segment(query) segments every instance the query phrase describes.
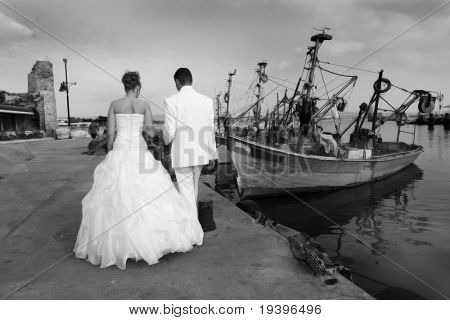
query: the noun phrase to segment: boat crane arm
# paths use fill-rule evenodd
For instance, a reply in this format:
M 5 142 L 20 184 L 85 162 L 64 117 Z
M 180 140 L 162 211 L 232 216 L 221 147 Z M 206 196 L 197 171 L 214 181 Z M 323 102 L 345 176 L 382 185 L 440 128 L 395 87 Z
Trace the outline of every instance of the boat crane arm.
M 231 126 L 241 119 L 246 114 L 256 106 L 260 103 L 268 96 L 274 92 L 279 86 L 279 85 L 274 88 L 268 93 L 265 96 L 261 97 L 258 98 L 257 101 L 248 107 L 241 113 L 231 121 L 230 120 L 229 126 Z M 257 124 L 261 123 L 261 122 L 265 121 L 265 117 L 264 117 L 255 122 Z
M 376 128 L 380 127 L 384 122 L 395 119 L 396 118 L 400 115 L 400 116 L 406 112 L 413 103 L 420 99 L 420 95 L 416 90 L 412 92 L 412 96 L 410 100 L 402 104 L 398 109 L 391 111 L 391 114 L 388 116 L 382 121 L 378 121 L 378 122 L 375 127 Z
M 274 109 L 267 115 L 270 117 L 272 116 L 279 111 L 284 104 L 288 104 L 292 99 L 293 98 L 287 98 L 286 96 L 278 102 L 275 106 Z
M 251 105 L 236 117 L 231 121 L 230 120 L 229 126 L 231 126 L 233 125 L 243 117 L 251 110 L 260 102 L 262 102 L 264 98 L 261 98 L 256 101 L 256 102 Z
M 341 93 L 352 84 L 355 84 L 357 80 L 357 76 L 353 76 L 339 91 L 334 94 L 332 98 L 325 103 L 317 112 L 313 114 L 312 119 L 313 121 L 317 122 L 321 120 L 331 109 L 332 108 L 335 101 L 339 98 L 339 94 Z M 319 117 L 316 119 L 314 118 Z

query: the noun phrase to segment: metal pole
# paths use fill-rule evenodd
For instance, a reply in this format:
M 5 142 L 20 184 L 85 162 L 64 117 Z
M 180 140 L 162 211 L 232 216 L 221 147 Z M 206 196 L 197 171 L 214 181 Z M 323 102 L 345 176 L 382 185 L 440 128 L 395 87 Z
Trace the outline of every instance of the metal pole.
M 257 101 L 256 112 L 255 117 L 257 129 L 258 132 L 259 128 L 259 123 L 260 115 L 261 109 L 260 111 L 261 105 L 260 105 L 261 87 L 261 81 L 262 83 L 261 77 L 262 65 L 259 65 L 259 76 L 257 88 L 257 95 L 256 93 Z
M 226 117 L 224 123 L 225 133 L 227 144 L 227 148 L 230 148 L 230 141 L 229 137 L 230 133 L 229 121 L 230 123 L 229 116 L 229 108 L 231 91 L 232 77 L 233 76 L 236 74 L 236 68 L 234 71 L 229 73 L 228 86 L 227 93 L 227 97 L 226 104 L 227 102 L 226 113 Z
M 265 62 L 260 62 L 259 64 L 258 62 L 259 69 L 257 70 L 258 74 L 257 94 L 256 95 L 257 98 L 256 107 L 255 122 L 257 130 L 257 136 L 259 133 L 259 126 L 261 115 L 261 93 L 262 83 L 266 81 L 262 79 L 264 74 L 265 76 L 265 68 L 268 64 Z
M 229 115 L 229 110 L 230 94 L 232 81 L 232 77 L 236 72 L 236 71 L 233 73 L 229 73 L 229 78 L 227 82 L 228 82 L 227 97 L 226 104 L 227 102 L 226 111 L 226 115 L 227 119 Z
M 316 38 L 315 43 L 314 51 L 311 55 L 311 65 L 308 76 L 308 81 L 304 83 L 304 88 L 306 88 L 306 94 L 305 105 L 302 106 L 302 108 L 309 108 L 312 114 L 312 107 L 311 92 L 313 88 L 314 84 L 314 74 L 317 60 L 317 56 L 319 48 L 319 38 Z M 303 153 L 303 147 L 305 135 L 308 135 L 309 129 L 309 124 L 300 123 L 298 134 L 299 136 L 297 144 L 297 152 Z M 311 120 L 308 122 L 311 123 Z M 299 119 L 300 121 L 300 114 Z
M 220 94 L 217 94 L 216 98 L 217 110 L 217 130 L 220 135 L 220 102 L 219 97 L 220 99 Z
M 65 74 L 66 82 L 65 80 L 66 88 L 66 92 L 67 110 L 68 120 L 69 134 L 69 138 L 71 138 L 71 125 L 70 114 L 69 95 L 69 85 L 68 81 L 67 64 L 67 59 L 65 58 L 64 57 L 63 61 L 65 65 Z
M 312 61 L 311 68 L 309 71 L 308 82 L 307 91 L 306 93 L 307 97 L 311 97 L 310 96 L 314 81 L 314 73 L 316 65 L 317 59 L 317 55 L 319 48 L 319 40 L 317 37 L 315 44 L 314 53 L 312 56 Z
M 361 130 L 363 125 L 364 125 L 364 122 L 366 119 L 370 110 L 370 108 L 374 102 L 376 97 L 376 92 L 374 92 L 372 96 L 370 101 L 369 102 L 368 106 L 362 117 L 360 122 L 356 124 L 358 125 L 356 126 L 354 131 L 356 132 Z M 369 123 L 369 120 L 368 121 Z
M 353 120 L 352 121 L 343 131 L 339 133 L 339 137 L 342 137 L 355 123 L 355 132 L 358 125 L 358 124 L 365 111 L 360 109 L 357 118 L 356 118 Z
M 375 133 L 376 127 L 377 115 L 379 102 L 381 87 L 382 81 L 383 71 L 382 69 L 379 73 L 379 77 L 377 81 L 379 86 L 378 90 L 377 90 L 375 102 L 373 119 L 372 126 L 372 132 Z

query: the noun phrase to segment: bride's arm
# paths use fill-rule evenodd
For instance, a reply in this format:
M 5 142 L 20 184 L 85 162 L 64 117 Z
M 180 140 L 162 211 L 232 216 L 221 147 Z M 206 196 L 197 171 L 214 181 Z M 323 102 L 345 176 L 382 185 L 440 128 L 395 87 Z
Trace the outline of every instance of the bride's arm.
M 150 138 L 154 138 L 156 136 L 156 132 L 154 128 L 152 114 L 150 106 L 147 102 L 144 116 L 144 128 L 143 128 L 145 132 Z
M 110 151 L 112 150 L 114 140 L 115 136 L 115 116 L 112 104 L 111 105 L 108 112 L 107 127 L 107 150 Z

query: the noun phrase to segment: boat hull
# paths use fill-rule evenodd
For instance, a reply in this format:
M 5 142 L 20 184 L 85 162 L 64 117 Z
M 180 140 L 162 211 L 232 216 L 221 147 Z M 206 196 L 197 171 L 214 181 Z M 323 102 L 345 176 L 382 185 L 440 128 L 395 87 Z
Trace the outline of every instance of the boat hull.
M 413 162 L 424 149 L 420 146 L 416 146 L 410 150 L 374 157 L 362 160 L 342 159 L 327 157 L 304 155 L 262 145 L 257 143 L 232 136 L 230 149 L 233 162 L 237 175 L 236 179 L 240 195 L 244 198 L 252 197 L 285 195 L 289 193 L 301 193 L 327 190 L 354 186 L 384 178 L 401 170 Z
M 226 138 L 222 136 L 216 135 L 215 137 L 216 143 L 218 146 L 221 145 L 226 145 Z

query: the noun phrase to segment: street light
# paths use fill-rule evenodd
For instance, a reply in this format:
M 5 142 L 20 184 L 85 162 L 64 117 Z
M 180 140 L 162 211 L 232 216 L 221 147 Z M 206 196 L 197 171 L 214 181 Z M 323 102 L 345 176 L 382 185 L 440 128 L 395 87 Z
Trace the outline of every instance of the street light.
M 61 83 L 59 91 L 62 92 L 66 91 L 67 109 L 68 120 L 69 134 L 69 138 L 71 138 L 71 132 L 70 134 L 71 128 L 70 114 L 69 99 L 69 87 L 72 85 L 76 85 L 76 82 L 70 83 L 68 82 L 67 67 L 67 59 L 65 58 L 64 57 L 63 61 L 65 65 L 65 76 L 66 80 Z

